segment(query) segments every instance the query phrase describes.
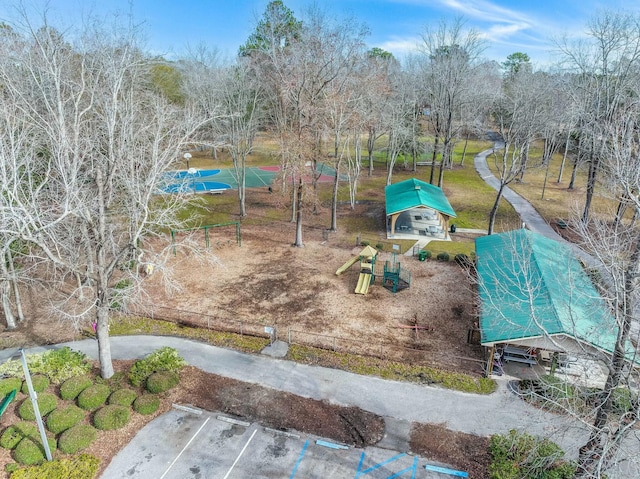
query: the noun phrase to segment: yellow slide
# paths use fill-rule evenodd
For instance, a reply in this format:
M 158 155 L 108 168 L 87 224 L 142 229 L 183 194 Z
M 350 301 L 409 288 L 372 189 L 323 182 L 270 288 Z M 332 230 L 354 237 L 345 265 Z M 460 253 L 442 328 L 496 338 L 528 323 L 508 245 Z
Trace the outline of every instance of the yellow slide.
M 346 271 L 348 269 L 354 264 L 360 260 L 360 256 L 356 256 L 348 261 L 336 271 L 335 275 L 340 275 Z
M 371 274 L 367 273 L 361 273 L 355 290 L 355 294 L 363 294 L 363 295 L 367 294 L 370 286 L 371 280 Z

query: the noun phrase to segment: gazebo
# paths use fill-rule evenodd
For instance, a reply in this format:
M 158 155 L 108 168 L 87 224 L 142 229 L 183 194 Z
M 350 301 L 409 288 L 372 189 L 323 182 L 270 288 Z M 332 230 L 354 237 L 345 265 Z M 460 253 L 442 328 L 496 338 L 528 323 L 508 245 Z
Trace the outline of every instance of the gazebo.
M 570 355 L 587 355 L 594 359 L 600 359 L 613 352 L 617 336 L 616 321 L 609 306 L 601 296 L 579 262 L 567 246 L 525 229 L 513 231 L 476 238 L 477 271 L 480 308 L 479 322 L 482 345 L 489 348 L 490 369 L 496 346 L 507 353 L 508 360 L 534 364 L 540 356 L 531 354 L 532 350 L 544 353 L 549 357 L 555 353 L 566 353 Z M 629 343 L 627 347 L 631 357 L 633 346 Z
M 387 238 L 393 238 L 403 235 L 433 236 L 439 238 L 446 239 L 450 218 L 455 218 L 456 214 L 448 201 L 441 188 L 417 179 L 413 178 L 401 182 L 386 186 L 385 191 L 386 216 L 387 220 Z

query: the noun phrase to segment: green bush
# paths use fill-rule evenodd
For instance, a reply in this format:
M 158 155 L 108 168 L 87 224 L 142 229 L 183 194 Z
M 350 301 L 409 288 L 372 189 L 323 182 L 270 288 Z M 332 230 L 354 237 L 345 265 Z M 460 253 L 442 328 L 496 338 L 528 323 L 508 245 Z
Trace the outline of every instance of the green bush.
M 137 393 L 131 389 L 125 388 L 114 391 L 109 397 L 108 402 L 110 404 L 122 405 L 120 406 L 130 407 L 135 399 L 137 398 Z
M 490 438 L 489 450 L 492 460 L 489 469 L 489 478 L 494 479 L 519 479 L 524 477 L 532 479 L 569 479 L 573 477 L 576 468 L 575 464 L 564 460 L 564 451 L 554 443 L 546 439 L 534 437 L 526 433 L 520 433 L 512 429 L 507 435 L 495 435 Z
M 23 439 L 17 446 L 14 451 L 14 458 L 19 464 L 29 465 L 40 464 L 46 460 L 46 454 L 39 437 L 37 439 L 27 438 Z M 51 452 L 55 451 L 56 447 L 56 441 L 52 438 L 48 438 L 49 447 Z
M 13 390 L 21 390 L 22 379 L 15 377 L 9 377 L 11 378 L 0 379 L 0 399 L 2 399 Z
M 426 259 L 428 259 L 432 258 L 433 253 L 429 250 L 423 250 L 425 255 Z
M 360 242 L 360 246 L 369 246 L 371 242 L 364 240 Z
M 179 382 L 179 377 L 177 373 L 169 371 L 159 371 L 152 374 L 146 379 L 146 389 L 150 392 L 156 394 L 164 392 L 177 386 Z
M 9 463 L 5 464 L 5 471 L 11 474 L 12 473 L 20 468 L 20 465 L 14 462 L 13 463 Z
M 86 454 L 82 454 L 76 457 L 67 458 L 46 462 L 40 465 L 27 467 L 19 469 L 11 474 L 11 479 L 40 479 L 44 478 L 55 479 L 90 479 L 95 477 L 99 469 L 100 461 L 98 458 Z
M 48 377 L 42 374 L 38 374 L 31 377 L 32 382 L 32 386 L 35 392 L 39 393 L 45 391 L 49 387 L 50 383 Z M 21 392 L 25 394 L 29 394 L 28 385 L 26 380 L 22 383 Z
M 94 427 L 88 424 L 79 424 L 63 432 L 59 437 L 58 446 L 61 451 L 66 454 L 74 454 L 86 448 L 96 439 L 97 431 Z
M 20 421 L 8 427 L 7 427 L 0 437 L 0 446 L 7 449 L 14 449 L 22 439 L 27 437 L 32 438 L 38 438 L 39 434 L 36 425 L 32 422 L 24 421 Z
M 155 413 L 159 406 L 159 401 L 158 397 L 152 394 L 146 394 L 141 396 L 140 396 L 135 400 L 133 404 L 133 408 L 137 413 L 145 415 L 149 415 Z
M 106 401 L 110 393 L 109 387 L 103 384 L 95 384 L 83 390 L 77 397 L 78 406 L 86 410 L 94 410 L 103 405 Z
M 134 386 L 139 387 L 152 374 L 159 371 L 167 371 L 178 372 L 186 363 L 179 355 L 175 348 L 167 347 L 163 347 L 153 352 L 145 358 L 135 361 L 130 370 L 129 375 L 129 379 Z
M 629 389 L 623 388 L 618 388 L 613 391 L 613 410 L 618 414 L 624 414 L 631 411 L 638 409 L 638 396 L 632 393 Z
M 439 262 L 440 261 L 448 262 L 450 257 L 449 258 L 449 254 L 446 252 L 441 252 L 439 253 L 438 253 L 436 258 Z
M 376 249 L 380 251 L 383 251 L 384 249 L 384 244 L 382 243 L 377 243 L 375 246 Z
M 56 384 L 60 384 L 65 380 L 71 377 L 85 374 L 89 372 L 92 366 L 85 354 L 80 352 L 71 350 L 68 346 L 60 349 L 50 350 L 40 353 L 26 355 L 27 363 L 32 374 L 42 374 L 47 376 L 52 383 Z M 12 360 L 0 365 L 0 373 L 9 376 L 23 378 L 23 372 L 22 365 L 20 360 Z
M 80 408 L 75 405 L 69 405 L 68 407 L 61 409 L 56 409 L 49 414 L 46 423 L 47 427 L 53 434 L 58 434 L 74 426 L 84 419 L 86 413 Z
M 103 407 L 94 414 L 93 422 L 95 427 L 100 430 L 113 430 L 122 428 L 127 424 L 130 418 L 130 408 L 119 405 L 114 404 Z
M 37 401 L 38 407 L 41 417 L 44 417 L 57 407 L 57 397 L 53 394 L 44 392 L 39 394 L 38 393 Z M 36 419 L 36 417 L 31 400 L 28 396 L 21 404 L 18 409 L 18 414 L 22 419 L 31 421 Z
M 64 381 L 60 387 L 60 397 L 64 400 L 75 400 L 81 392 L 88 388 L 93 384 L 91 380 L 88 376 L 75 376 Z

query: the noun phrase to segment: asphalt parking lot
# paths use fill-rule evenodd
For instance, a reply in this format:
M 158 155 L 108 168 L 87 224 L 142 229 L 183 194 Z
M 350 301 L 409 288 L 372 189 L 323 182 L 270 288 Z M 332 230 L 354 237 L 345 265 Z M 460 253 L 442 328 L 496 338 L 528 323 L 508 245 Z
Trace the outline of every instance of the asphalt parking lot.
M 190 478 L 194 479 L 215 478 L 225 479 L 270 478 L 308 479 L 313 478 L 387 479 L 398 478 L 440 478 L 451 477 L 435 472 L 425 470 L 426 460 L 403 452 L 373 447 L 358 449 L 337 444 L 327 440 L 303 434 L 274 431 L 256 424 L 245 423 L 216 413 L 202 412 L 198 414 L 174 409 L 151 422 L 117 455 L 102 475 L 102 479 L 139 478 L 176 479 Z

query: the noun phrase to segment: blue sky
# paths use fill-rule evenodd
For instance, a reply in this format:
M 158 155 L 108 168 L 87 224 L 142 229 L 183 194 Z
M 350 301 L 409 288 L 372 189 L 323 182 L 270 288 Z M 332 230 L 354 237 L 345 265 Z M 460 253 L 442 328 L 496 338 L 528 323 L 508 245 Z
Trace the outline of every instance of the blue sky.
M 427 25 L 434 25 L 440 20 L 464 16 L 468 26 L 476 29 L 485 37 L 488 47 L 484 53 L 487 58 L 502 61 L 511 53 L 518 51 L 526 52 L 537 65 L 544 65 L 551 61 L 552 39 L 561 35 L 578 36 L 583 33 L 588 21 L 597 11 L 607 8 L 640 13 L 640 2 L 636 0 L 440 0 L 322 0 L 317 3 L 339 18 L 351 15 L 368 25 L 371 33 L 367 40 L 369 47 L 377 46 L 389 51 L 398 57 L 415 50 Z M 153 52 L 171 57 L 184 53 L 186 46 L 201 43 L 217 47 L 227 58 L 235 55 L 239 46 L 246 40 L 269 1 L 267 0 L 48 0 L 49 15 L 54 25 L 61 23 L 68 26 L 80 21 L 85 13 L 127 12 L 132 8 L 134 19 L 142 24 L 147 37 L 147 46 Z M 0 0 L 0 21 L 15 19 L 14 0 Z M 299 19 L 310 4 L 311 0 L 283 0 Z M 26 0 L 29 7 L 41 12 L 45 0 Z

